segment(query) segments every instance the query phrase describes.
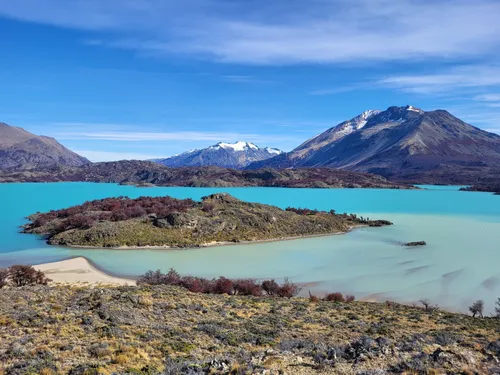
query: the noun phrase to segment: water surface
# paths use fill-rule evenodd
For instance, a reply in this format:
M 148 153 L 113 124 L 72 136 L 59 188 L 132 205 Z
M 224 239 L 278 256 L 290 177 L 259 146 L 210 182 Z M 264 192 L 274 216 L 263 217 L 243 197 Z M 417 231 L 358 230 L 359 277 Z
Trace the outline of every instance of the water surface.
M 2 210 L 0 214 L 0 266 L 22 263 L 31 264 L 54 261 L 76 256 L 85 256 L 103 269 L 118 275 L 136 276 L 150 269 L 166 269 L 173 267 L 182 273 L 210 277 L 222 275 L 232 277 L 281 278 L 287 276 L 298 282 L 314 283 L 306 288 L 319 293 L 327 291 L 339 291 L 355 294 L 358 298 L 389 299 L 411 302 L 426 297 L 450 309 L 465 310 L 472 300 L 483 298 L 490 311 L 496 298 L 500 297 L 500 197 L 488 193 L 460 192 L 457 187 L 426 187 L 422 190 L 347 189 L 222 188 L 139 188 L 109 184 L 78 183 L 36 184 L 0 184 L 0 199 Z M 87 200 L 121 195 L 131 197 L 169 195 L 179 198 L 199 199 L 205 195 L 222 191 L 228 192 L 238 198 L 250 201 L 276 205 L 283 208 L 294 206 L 355 213 L 372 218 L 388 219 L 396 224 L 391 227 L 358 229 L 346 235 L 329 236 L 289 241 L 189 250 L 84 250 L 49 246 L 39 237 L 19 233 L 19 226 L 26 222 L 25 217 L 34 212 L 61 208 L 82 203 Z M 429 244 L 425 247 L 405 248 L 400 243 L 423 240 Z

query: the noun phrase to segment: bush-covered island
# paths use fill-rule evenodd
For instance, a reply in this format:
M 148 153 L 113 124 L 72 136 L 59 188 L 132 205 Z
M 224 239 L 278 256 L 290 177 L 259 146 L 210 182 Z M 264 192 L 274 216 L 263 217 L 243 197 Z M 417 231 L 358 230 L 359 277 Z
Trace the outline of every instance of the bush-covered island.
M 392 224 L 384 220 L 371 220 L 351 214 L 338 214 L 333 211 L 327 212 L 314 210 L 289 208 L 283 210 L 274 206 L 244 202 L 224 193 L 220 193 L 205 197 L 199 202 L 189 199 L 180 200 L 169 197 L 144 197 L 132 199 L 122 197 L 97 200 L 60 210 L 34 214 L 28 218 L 32 221 L 23 228 L 26 233 L 47 235 L 49 244 L 71 246 L 96 247 L 145 247 L 149 246 L 170 247 L 196 247 L 216 244 L 275 240 L 306 236 L 344 233 L 358 226 L 380 226 Z

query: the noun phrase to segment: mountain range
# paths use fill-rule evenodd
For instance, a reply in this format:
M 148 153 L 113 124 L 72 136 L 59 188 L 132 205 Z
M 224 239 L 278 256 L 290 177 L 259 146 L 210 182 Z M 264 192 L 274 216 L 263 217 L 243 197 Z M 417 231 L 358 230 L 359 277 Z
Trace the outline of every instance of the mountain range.
M 250 164 L 247 168 L 252 169 L 267 167 L 278 168 L 325 167 L 338 168 L 379 174 L 391 179 L 417 178 L 427 173 L 446 170 L 450 173 L 455 173 L 461 168 L 475 168 L 500 166 L 500 136 L 477 128 L 462 121 L 445 110 L 425 111 L 412 106 L 391 107 L 384 111 L 373 110 L 367 111 L 324 132 L 305 142 L 290 152 L 281 154 L 266 160 Z
M 174 156 L 163 159 L 156 159 L 152 161 L 171 167 L 180 167 L 191 166 L 195 167 L 204 166 L 216 166 L 225 168 L 242 169 L 246 167 L 253 162 L 261 161 L 282 154 L 282 151 L 274 148 L 261 148 L 252 143 L 240 141 L 233 143 L 218 143 L 207 148 L 188 151 Z
M 231 187 L 236 183 L 236 175 L 219 170 L 215 171 L 207 167 L 216 167 L 245 170 L 265 169 L 271 174 L 281 169 L 319 168 L 315 173 L 314 181 L 320 181 L 319 175 L 321 169 L 328 175 L 324 168 L 332 168 L 380 175 L 390 180 L 409 183 L 454 184 L 498 184 L 500 171 L 500 136 L 480 129 L 466 123 L 444 110 L 425 111 L 412 106 L 398 107 L 393 106 L 384 111 L 370 110 L 341 123 L 306 141 L 290 152 L 285 153 L 274 148 L 260 148 L 254 144 L 240 141 L 235 143 L 219 143 L 204 149 L 190 151 L 140 166 L 128 163 L 101 164 L 98 168 L 101 172 L 107 171 L 114 176 L 121 173 L 120 168 L 124 168 L 124 173 L 139 173 L 145 177 L 137 180 L 155 183 L 155 164 L 173 168 L 192 167 L 189 173 L 215 173 L 221 187 L 229 177 Z M 79 178 L 86 180 L 85 173 L 94 173 L 96 168 L 79 168 L 91 164 L 88 160 L 67 149 L 52 138 L 32 134 L 22 129 L 0 123 L 0 169 L 5 172 L 2 179 L 7 181 L 24 180 L 51 180 L 47 168 L 71 168 L 71 179 Z M 19 175 L 8 172 L 27 170 Z M 100 178 L 105 181 L 106 176 L 102 174 Z M 70 177 L 58 176 L 63 180 Z M 121 182 L 119 177 L 112 179 Z
M 10 126 L 4 123 L 0 123 L 0 169 L 5 170 L 15 170 L 40 168 L 61 165 L 75 167 L 82 166 L 89 163 L 87 159 L 71 151 L 63 146 L 54 139 L 46 136 L 37 136 L 21 128 Z

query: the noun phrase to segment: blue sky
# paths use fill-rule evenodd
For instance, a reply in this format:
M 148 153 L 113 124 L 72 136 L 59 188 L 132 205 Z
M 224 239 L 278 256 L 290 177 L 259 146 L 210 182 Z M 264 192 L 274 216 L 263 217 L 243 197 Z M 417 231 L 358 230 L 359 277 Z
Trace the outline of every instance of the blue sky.
M 320 132 L 367 109 L 384 109 L 390 106 L 410 104 L 425 110 L 443 108 L 474 125 L 500 134 L 500 0 L 344 0 L 15 0 L 0 0 L 0 121 L 23 127 L 32 132 L 56 137 L 60 142 L 94 161 L 166 156 L 220 142 L 251 141 L 260 146 L 277 147 L 287 151 Z

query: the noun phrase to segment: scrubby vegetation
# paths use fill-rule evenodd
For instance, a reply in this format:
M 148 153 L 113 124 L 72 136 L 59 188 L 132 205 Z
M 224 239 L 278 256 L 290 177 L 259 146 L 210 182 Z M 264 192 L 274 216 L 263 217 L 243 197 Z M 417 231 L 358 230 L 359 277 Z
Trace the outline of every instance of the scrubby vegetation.
M 14 265 L 6 269 L 0 269 L 0 289 L 7 286 L 18 287 L 33 285 L 47 285 L 51 280 L 45 276 L 43 272 L 35 270 L 32 266 L 24 265 Z
M 217 294 L 222 294 L 246 296 L 259 296 L 266 295 L 272 297 L 292 298 L 298 295 L 301 288 L 286 277 L 284 281 L 281 285 L 274 280 L 267 280 L 259 282 L 253 279 L 240 279 L 232 280 L 222 276 L 217 279 L 209 280 L 204 278 L 189 276 L 182 276 L 173 269 L 171 269 L 164 275 L 160 270 L 154 271 L 149 271 L 138 279 L 138 285 L 165 285 L 180 286 L 194 293 Z
M 131 199 L 121 196 L 114 198 L 108 198 L 86 202 L 81 205 L 59 210 L 53 210 L 47 213 L 37 214 L 32 224 L 32 228 L 39 228 L 55 222 L 57 224 L 50 227 L 51 234 L 57 234 L 72 229 L 90 229 L 97 221 L 110 221 L 114 222 L 123 221 L 144 217 L 150 215 L 156 219 L 164 219 L 174 213 L 185 213 L 191 208 L 195 207 L 196 203 L 191 199 L 180 200 L 169 197 L 142 197 L 135 199 Z
M 329 212 L 289 208 L 285 211 L 273 206 L 243 202 L 226 194 L 216 194 L 203 198 L 200 203 L 189 199 L 180 200 L 169 197 L 144 197 L 133 200 L 125 197 L 111 198 L 93 201 L 65 209 L 30 215 L 31 223 L 25 226 L 25 232 L 47 235 L 49 243 L 72 246 L 116 247 L 125 246 L 141 247 L 146 246 L 193 247 L 216 243 L 234 243 L 246 241 L 271 240 L 312 235 L 346 232 L 354 227 L 363 225 L 372 226 L 390 225 L 390 222 L 382 220 L 371 220 L 351 214 L 337 214 L 333 210 Z
M 183 286 L 166 285 L 192 281 L 172 271 L 165 274 L 153 272 L 145 276 L 149 282 L 163 285 L 141 285 L 137 287 L 107 287 L 30 286 L 3 288 L 0 292 L 0 372 L 4 375 L 37 374 L 51 375 L 110 374 L 151 375 L 184 374 L 354 374 L 364 375 L 395 374 L 491 374 L 498 372 L 500 319 L 486 317 L 481 319 L 459 314 L 389 303 L 356 302 L 338 293 L 319 298 L 279 298 L 279 284 L 271 280 L 260 283 L 219 278 L 212 282 L 212 294 L 191 293 Z M 264 296 L 255 296 L 250 292 L 257 285 Z

